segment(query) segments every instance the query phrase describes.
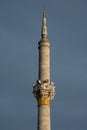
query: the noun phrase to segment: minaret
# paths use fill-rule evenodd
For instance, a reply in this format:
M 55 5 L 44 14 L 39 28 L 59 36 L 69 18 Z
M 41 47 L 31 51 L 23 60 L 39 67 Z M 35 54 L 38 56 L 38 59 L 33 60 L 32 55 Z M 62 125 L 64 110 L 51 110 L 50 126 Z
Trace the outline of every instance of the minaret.
M 50 119 L 50 106 L 51 102 L 55 95 L 55 87 L 53 82 L 50 82 L 50 43 L 48 39 L 47 38 L 47 34 L 46 17 L 46 12 L 44 9 L 43 13 L 42 24 L 41 35 L 41 39 L 38 43 L 39 47 L 38 45 L 39 53 L 39 70 L 38 79 L 36 83 L 36 84 L 33 85 L 33 92 L 35 97 L 37 101 L 38 111 L 38 119 L 37 130 L 51 130 Z

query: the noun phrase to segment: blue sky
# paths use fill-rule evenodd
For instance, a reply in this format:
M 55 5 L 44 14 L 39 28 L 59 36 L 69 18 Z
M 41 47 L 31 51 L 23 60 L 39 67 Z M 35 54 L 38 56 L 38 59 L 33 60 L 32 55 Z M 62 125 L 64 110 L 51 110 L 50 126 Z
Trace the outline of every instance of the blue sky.
M 22 130 L 37 129 L 37 105 L 32 93 L 32 84 L 35 83 L 38 77 L 38 42 L 41 38 L 41 32 L 42 12 L 45 7 L 47 14 L 47 18 L 48 38 L 51 43 L 51 81 L 55 82 L 56 88 L 56 95 L 51 105 L 51 113 L 52 129 L 59 130 L 57 129 L 64 130 L 87 130 L 87 0 L 56 0 L 52 1 L 46 0 L 42 1 L 38 0 L 14 0 L 16 1 L 10 0 L 1 0 L 0 3 L 0 130 Z

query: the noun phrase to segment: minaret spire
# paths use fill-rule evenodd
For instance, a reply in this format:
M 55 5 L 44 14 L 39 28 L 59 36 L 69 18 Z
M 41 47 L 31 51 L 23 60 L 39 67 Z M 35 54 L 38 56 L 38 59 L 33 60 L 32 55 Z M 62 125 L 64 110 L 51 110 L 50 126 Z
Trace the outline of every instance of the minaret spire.
M 44 10 L 43 13 L 42 24 L 42 28 L 41 33 L 42 39 L 47 39 L 47 32 L 46 19 L 46 10 Z
M 47 34 L 46 17 L 46 12 L 44 9 L 43 13 L 42 24 L 42 29 L 41 34 L 42 38 L 41 39 L 38 43 L 38 47 L 39 53 L 38 57 L 39 61 L 38 68 L 38 79 L 34 85 L 33 86 L 33 93 L 37 101 L 38 107 L 38 113 L 37 130 L 51 130 L 50 119 L 50 106 L 51 102 L 55 95 L 55 87 L 54 83 L 50 81 L 50 48 L 51 46 L 49 40 L 47 38 Z

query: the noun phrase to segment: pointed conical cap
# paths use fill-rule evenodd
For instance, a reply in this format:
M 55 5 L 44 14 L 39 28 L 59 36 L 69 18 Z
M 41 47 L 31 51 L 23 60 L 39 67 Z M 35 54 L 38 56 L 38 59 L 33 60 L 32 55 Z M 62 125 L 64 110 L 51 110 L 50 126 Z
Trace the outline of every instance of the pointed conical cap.
M 47 39 L 47 32 L 46 19 L 46 10 L 43 11 L 42 26 L 42 30 L 41 33 L 42 39 Z

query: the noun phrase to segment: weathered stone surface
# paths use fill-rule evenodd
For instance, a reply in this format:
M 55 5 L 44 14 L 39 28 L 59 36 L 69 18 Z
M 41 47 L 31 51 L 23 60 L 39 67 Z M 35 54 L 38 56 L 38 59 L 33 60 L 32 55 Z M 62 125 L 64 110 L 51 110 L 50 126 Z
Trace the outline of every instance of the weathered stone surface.
M 42 30 L 41 34 L 42 38 L 39 42 L 38 44 L 39 46 L 38 45 L 39 53 L 39 71 L 38 78 L 37 82 L 33 85 L 33 93 L 37 101 L 38 107 L 38 125 L 37 130 L 50 130 L 50 104 L 55 95 L 55 88 L 54 84 L 50 82 L 50 43 L 48 39 L 47 40 L 47 35 L 46 18 L 46 13 L 44 10 L 43 14 L 42 25 Z

